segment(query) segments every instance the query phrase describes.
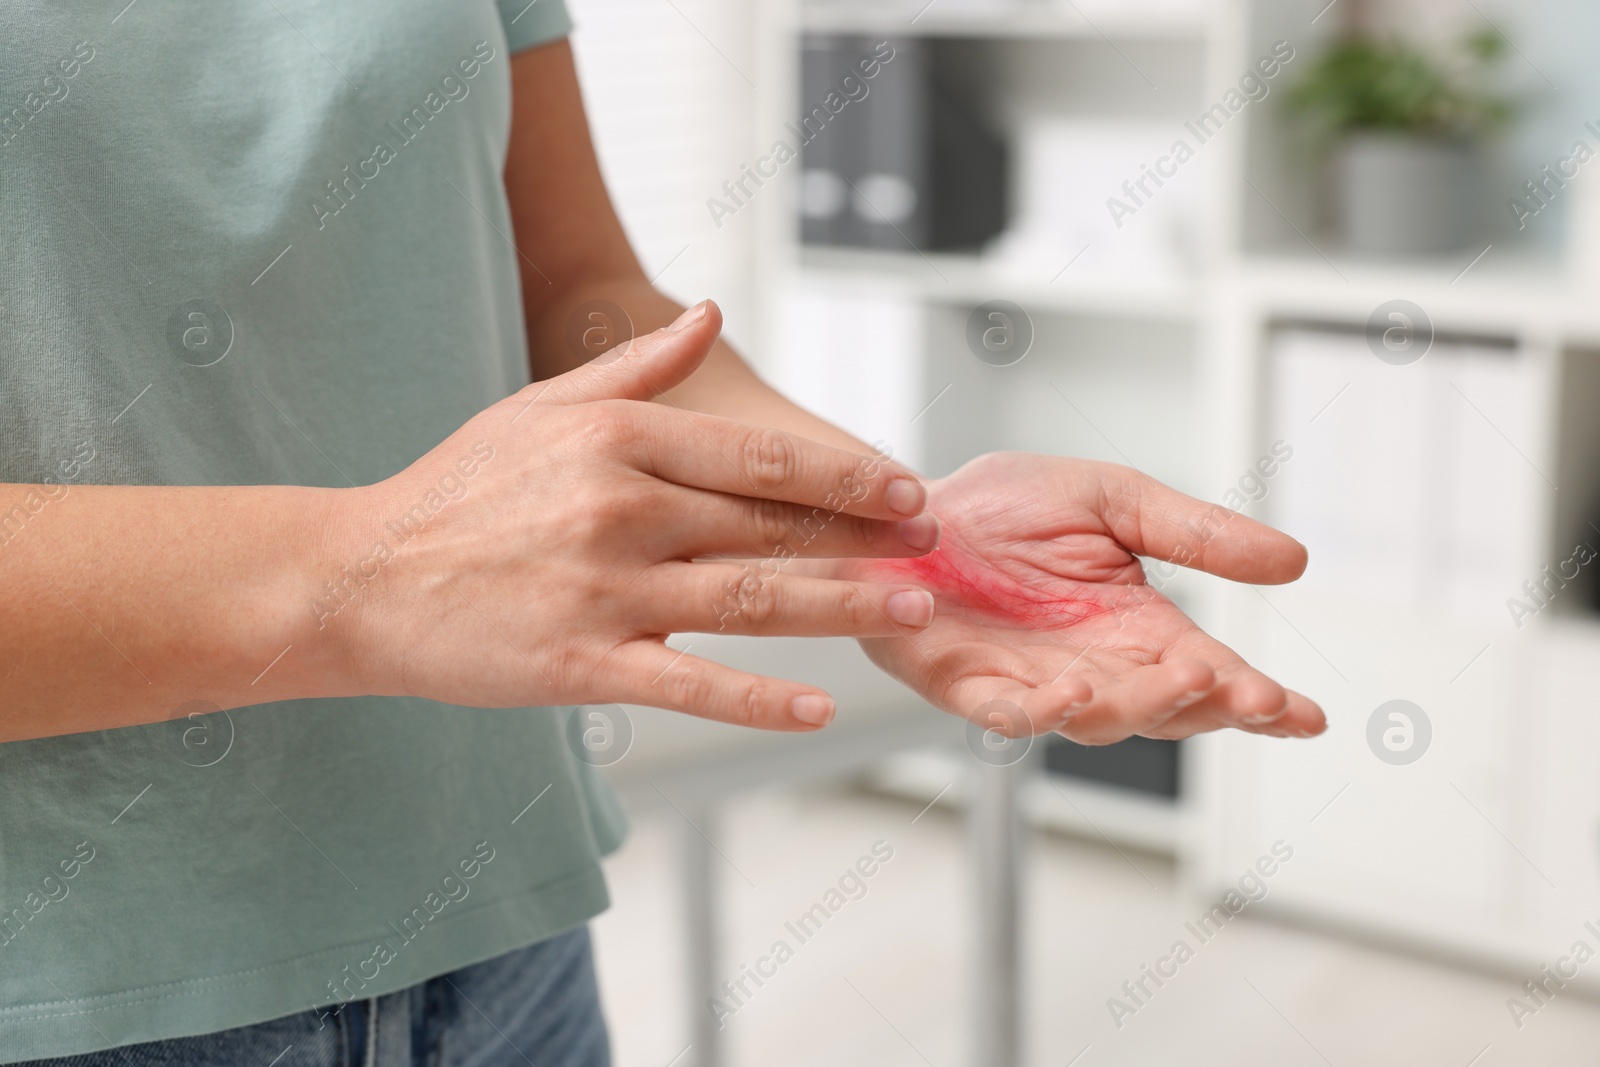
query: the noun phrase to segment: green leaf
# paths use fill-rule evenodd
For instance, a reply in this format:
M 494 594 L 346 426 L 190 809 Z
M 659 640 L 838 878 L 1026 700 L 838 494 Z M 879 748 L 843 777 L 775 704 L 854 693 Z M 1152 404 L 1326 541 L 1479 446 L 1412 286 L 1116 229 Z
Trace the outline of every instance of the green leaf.
M 1362 37 L 1340 41 L 1327 50 L 1290 91 L 1286 100 L 1291 111 L 1301 118 L 1316 141 L 1328 142 L 1340 135 L 1359 130 L 1395 131 L 1434 137 L 1471 137 L 1506 121 L 1513 109 L 1510 101 L 1465 83 L 1439 60 L 1417 46 L 1397 38 L 1375 39 Z M 1510 43 L 1493 30 L 1470 35 L 1462 49 L 1480 65 L 1473 71 L 1481 81 L 1484 65 L 1499 59 Z

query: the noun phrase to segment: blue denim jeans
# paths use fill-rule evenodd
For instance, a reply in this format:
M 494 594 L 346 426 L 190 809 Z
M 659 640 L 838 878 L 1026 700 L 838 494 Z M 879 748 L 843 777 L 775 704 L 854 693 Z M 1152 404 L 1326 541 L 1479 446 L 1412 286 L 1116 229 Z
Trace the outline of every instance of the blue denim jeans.
M 15 1067 L 501 1067 L 610 1067 L 609 1043 L 599 1002 L 588 929 L 581 928 L 391 994 L 205 1035 L 143 1043 L 79 1056 L 35 1061 Z

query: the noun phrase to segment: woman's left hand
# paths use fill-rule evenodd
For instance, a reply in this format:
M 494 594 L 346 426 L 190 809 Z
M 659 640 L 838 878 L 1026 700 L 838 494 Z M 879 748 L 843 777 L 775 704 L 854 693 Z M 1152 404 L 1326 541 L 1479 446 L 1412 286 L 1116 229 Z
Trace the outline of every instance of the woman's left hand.
M 1305 548 L 1288 536 L 1223 507 L 1188 497 L 1128 468 L 1095 462 L 1021 453 L 997 453 L 981 457 L 930 485 L 929 505 L 942 522 L 942 539 L 936 551 L 917 559 L 840 561 L 843 575 L 871 581 L 915 581 L 934 592 L 938 608 L 932 625 L 914 634 L 861 641 L 871 659 L 938 707 L 1010 736 L 1056 731 L 1085 744 L 1106 744 L 1130 737 L 1179 738 L 1227 726 L 1280 737 L 1311 737 L 1327 727 L 1323 712 L 1312 700 L 1280 686 L 1205 632 L 1148 583 L 1138 555 L 1165 560 L 1242 582 L 1274 585 L 1295 580 L 1306 567 Z

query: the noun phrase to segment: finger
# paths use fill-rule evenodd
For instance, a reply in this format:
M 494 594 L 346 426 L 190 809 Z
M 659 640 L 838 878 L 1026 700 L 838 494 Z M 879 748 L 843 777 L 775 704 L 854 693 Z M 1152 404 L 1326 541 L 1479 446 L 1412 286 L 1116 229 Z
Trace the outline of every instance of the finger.
M 1031 686 L 1012 678 L 988 676 L 963 679 L 952 688 L 951 697 L 954 710 L 977 725 L 1010 738 L 1039 735 L 1060 729 L 1070 717 L 1090 703 L 1094 691 L 1089 682 L 1080 676 L 1068 675 L 1044 686 Z
M 900 519 L 921 514 L 926 504 L 926 489 L 911 471 L 881 455 L 862 456 L 774 428 L 751 426 L 727 419 L 671 407 L 653 407 L 640 413 L 641 470 L 680 485 L 752 498 L 782 501 L 814 509 L 813 523 L 840 512 L 871 518 Z
M 617 664 L 622 680 L 619 701 L 683 712 L 709 719 L 767 730 L 794 731 L 815 730 L 831 722 L 836 705 L 828 694 L 814 687 L 739 671 L 671 648 L 654 641 L 639 641 L 620 651 Z
M 1220 505 L 1197 500 L 1129 468 L 1110 468 L 1116 473 L 1106 474 L 1102 515 L 1115 539 L 1132 552 L 1212 573 L 1226 579 L 1257 584 L 1279 584 L 1295 580 L 1305 571 L 1306 548 L 1286 534 Z
M 1256 732 L 1271 732 L 1260 728 L 1281 721 L 1291 711 L 1290 693 L 1277 682 L 1247 663 L 1231 648 L 1200 630 L 1193 630 L 1176 644 L 1172 651 L 1181 656 L 1197 658 L 1211 664 L 1217 675 L 1217 683 L 1206 696 L 1185 710 L 1185 714 L 1211 714 L 1223 727 L 1235 727 Z M 1291 722 L 1287 728 L 1296 733 L 1307 723 Z
M 719 335 L 723 323 L 719 307 L 709 299 L 689 309 L 669 326 L 633 339 L 564 374 L 526 386 L 510 402 L 567 405 L 611 399 L 650 401 L 685 380 L 702 364 Z
M 1213 702 L 1243 725 L 1250 726 L 1265 725 L 1279 720 L 1288 710 L 1288 695 L 1284 688 L 1265 674 L 1246 664 L 1241 663 L 1219 672 L 1219 683 L 1200 703 Z
M 1281 718 L 1288 710 L 1287 691 L 1266 675 L 1234 657 L 1233 653 L 1220 643 L 1211 642 L 1233 661 L 1217 664 L 1215 657 L 1203 655 L 1199 657 L 1213 664 L 1217 678 L 1215 686 L 1203 697 L 1184 710 L 1202 709 L 1212 712 L 1229 726 L 1257 726 L 1269 724 Z
M 1211 667 L 1199 659 L 1173 659 L 1156 664 L 1140 667 L 1104 682 L 1095 684 L 1093 696 L 1083 708 L 1070 716 L 1058 732 L 1080 743 L 1101 745 L 1123 740 L 1130 736 L 1151 733 L 1184 708 L 1203 698 L 1215 685 L 1216 677 Z
M 1319 706 L 1301 693 L 1286 690 L 1286 710 L 1282 715 L 1268 722 L 1257 724 L 1245 724 L 1206 707 L 1204 701 L 1175 715 L 1149 736 L 1174 739 L 1231 727 L 1247 732 L 1285 738 L 1308 738 L 1318 736 L 1327 729 L 1327 720 Z
M 927 591 L 911 586 L 842 581 L 782 574 L 767 566 L 712 563 L 669 563 L 656 567 L 640 600 L 639 626 L 652 633 L 701 632 L 777 636 L 846 636 L 859 637 L 904 635 L 924 629 L 934 618 L 934 598 Z
M 809 558 L 903 558 L 920 556 L 934 548 L 939 541 L 939 522 L 930 512 L 896 522 L 862 518 L 845 514 L 816 516 L 811 508 L 767 500 L 759 500 L 672 486 L 665 506 L 675 508 L 684 520 L 666 525 L 662 547 L 684 558 L 765 557 L 778 553 Z
M 1287 690 L 1288 711 L 1266 728 L 1282 731 L 1284 736 L 1307 738 L 1318 736 L 1327 730 L 1328 722 L 1324 711 L 1315 701 L 1297 691 Z

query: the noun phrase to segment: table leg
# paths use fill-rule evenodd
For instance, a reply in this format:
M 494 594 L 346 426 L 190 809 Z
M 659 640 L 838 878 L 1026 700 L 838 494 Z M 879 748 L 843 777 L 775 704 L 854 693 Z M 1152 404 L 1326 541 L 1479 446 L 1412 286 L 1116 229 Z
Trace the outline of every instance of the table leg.
M 690 1039 L 692 1051 L 688 1061 L 698 1067 L 722 1067 L 724 1060 L 724 1044 L 717 1020 L 709 1008 L 709 1002 L 716 994 L 719 945 L 713 847 L 709 837 L 716 834 L 717 820 L 710 804 L 685 810 L 687 820 L 683 833 L 683 887 L 687 938 L 687 984 L 691 1013 Z
M 1021 1067 L 1021 972 L 1019 947 L 1021 835 L 1018 814 L 1017 793 L 1029 762 L 1025 759 L 1006 767 L 977 762 L 974 767 L 972 796 L 968 813 L 969 859 L 975 881 L 973 928 L 975 958 L 972 973 L 973 1044 L 971 1062 L 978 1067 Z

